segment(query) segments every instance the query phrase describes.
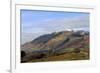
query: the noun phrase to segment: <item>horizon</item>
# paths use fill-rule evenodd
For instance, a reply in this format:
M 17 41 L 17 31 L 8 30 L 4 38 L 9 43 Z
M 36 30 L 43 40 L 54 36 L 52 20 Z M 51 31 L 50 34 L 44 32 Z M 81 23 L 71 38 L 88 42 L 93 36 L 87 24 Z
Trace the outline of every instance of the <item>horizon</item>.
M 89 13 L 77 12 L 66 12 L 54 11 L 56 12 L 52 11 L 48 11 L 32 10 L 23 10 L 22 8 L 21 13 L 21 35 L 22 33 L 21 40 L 21 44 L 28 42 L 32 40 L 33 40 L 39 36 L 44 34 L 48 34 L 50 33 L 62 31 L 67 30 L 77 30 L 75 31 L 80 30 L 89 31 Z

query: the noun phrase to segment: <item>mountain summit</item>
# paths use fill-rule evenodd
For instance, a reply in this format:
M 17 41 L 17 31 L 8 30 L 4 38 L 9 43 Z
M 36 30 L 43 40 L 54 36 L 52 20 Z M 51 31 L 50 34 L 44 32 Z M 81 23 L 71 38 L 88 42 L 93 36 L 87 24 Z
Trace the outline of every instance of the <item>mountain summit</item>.
M 66 54 L 70 54 L 72 55 L 73 53 L 73 52 L 77 54 L 81 52 L 82 53 L 83 51 L 83 55 L 81 54 L 83 57 L 84 55 L 86 59 L 89 58 L 89 32 L 83 31 L 62 31 L 60 32 L 54 32 L 50 34 L 47 34 L 40 36 L 33 40 L 29 42 L 22 45 L 21 46 L 21 62 L 28 62 L 35 61 L 39 60 L 39 61 L 44 59 L 45 57 L 45 60 L 51 60 L 49 61 L 56 60 L 53 58 L 57 57 L 58 60 L 58 57 L 62 56 L 62 57 Z M 73 59 L 72 57 L 71 58 L 65 59 L 69 60 Z M 60 61 L 60 59 L 62 60 L 64 59 L 59 58 Z M 74 58 L 77 59 L 79 58 Z

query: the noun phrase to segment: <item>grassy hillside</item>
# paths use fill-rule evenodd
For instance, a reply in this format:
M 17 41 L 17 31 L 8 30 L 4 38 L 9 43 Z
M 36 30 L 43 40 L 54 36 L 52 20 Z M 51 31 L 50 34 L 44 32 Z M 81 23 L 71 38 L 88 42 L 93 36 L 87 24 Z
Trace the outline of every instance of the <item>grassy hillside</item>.
M 22 52 L 21 54 L 21 61 L 22 63 L 29 62 L 38 62 L 53 61 L 66 61 L 71 60 L 69 61 L 74 60 L 89 60 L 89 47 L 90 49 L 89 44 L 89 34 L 84 34 L 84 35 L 80 33 L 76 32 L 78 33 L 74 32 L 66 31 L 61 31 L 63 32 L 54 33 L 41 36 L 32 41 L 21 46 L 22 50 L 21 48 L 21 52 L 24 51 L 23 52 L 23 56 L 22 56 Z

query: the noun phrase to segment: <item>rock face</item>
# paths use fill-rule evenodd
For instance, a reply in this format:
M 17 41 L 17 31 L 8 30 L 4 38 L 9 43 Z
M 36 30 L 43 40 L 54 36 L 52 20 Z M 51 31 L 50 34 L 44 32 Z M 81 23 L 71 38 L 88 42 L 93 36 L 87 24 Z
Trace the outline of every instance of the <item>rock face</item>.
M 76 49 L 79 48 L 79 49 L 84 47 L 86 44 L 87 43 L 89 43 L 89 33 L 84 31 L 75 31 L 77 32 L 71 31 L 62 31 L 60 32 L 56 32 L 49 34 L 47 34 L 40 36 L 37 38 L 29 42 L 24 44 L 25 45 L 21 45 L 21 61 L 23 62 L 27 62 L 33 59 L 39 59 L 41 58 L 50 56 L 55 55 L 66 53 L 67 51 L 64 50 L 67 49 L 72 48 Z

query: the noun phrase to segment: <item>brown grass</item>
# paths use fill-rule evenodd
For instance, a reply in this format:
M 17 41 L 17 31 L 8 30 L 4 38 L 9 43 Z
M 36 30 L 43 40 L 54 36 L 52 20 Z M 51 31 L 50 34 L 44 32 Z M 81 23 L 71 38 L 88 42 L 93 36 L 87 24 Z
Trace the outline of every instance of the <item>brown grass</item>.
M 89 58 L 89 53 L 87 52 L 82 51 L 79 53 L 72 53 L 74 52 L 70 53 L 66 53 L 61 55 L 54 56 L 50 56 L 46 58 L 36 59 L 35 59 L 29 62 L 40 62 L 53 61 L 67 61 L 71 60 L 69 61 L 76 60 L 88 60 Z

